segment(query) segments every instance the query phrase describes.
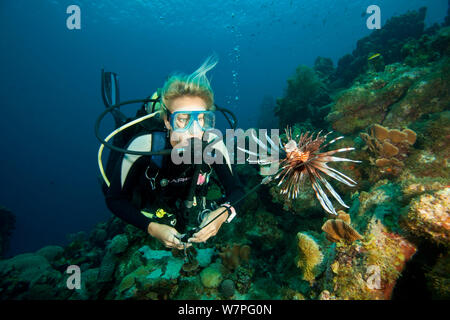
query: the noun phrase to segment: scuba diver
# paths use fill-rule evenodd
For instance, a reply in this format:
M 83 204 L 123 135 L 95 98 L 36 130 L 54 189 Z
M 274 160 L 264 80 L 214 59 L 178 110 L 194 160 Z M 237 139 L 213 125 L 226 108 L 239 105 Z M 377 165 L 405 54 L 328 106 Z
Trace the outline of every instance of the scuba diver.
M 218 63 L 214 57 L 208 57 L 201 67 L 190 75 L 174 74 L 167 79 L 162 88 L 156 92 L 151 99 L 147 98 L 137 114 L 142 119 L 133 121 L 119 111 L 119 100 L 118 79 L 116 74 L 102 71 L 102 93 L 107 109 L 98 120 L 96 126 L 96 133 L 102 144 L 99 153 L 99 165 L 104 178 L 103 189 L 107 206 L 114 215 L 153 236 L 168 248 L 185 249 L 195 243 L 204 242 L 216 235 L 223 223 L 231 221 L 239 211 L 238 201 L 243 198 L 244 190 L 236 174 L 232 169 L 229 156 L 223 142 L 214 143 L 214 154 L 226 160 L 222 163 L 175 164 L 171 157 L 174 147 L 182 153 L 197 139 L 205 146 L 211 139 L 204 142 L 206 134 L 215 126 L 215 111 L 219 108 L 214 103 L 214 95 L 206 74 Z M 114 117 L 116 129 L 106 140 L 99 138 L 98 131 L 99 123 L 108 110 Z M 225 195 L 217 203 L 207 200 L 206 196 L 210 180 L 215 180 Z M 105 174 L 101 163 L 101 155 L 104 145 L 111 147 Z M 199 226 L 189 230 L 192 220 L 196 220 Z M 106 143 L 114 135 L 113 146 Z M 213 178 L 213 171 L 218 179 Z

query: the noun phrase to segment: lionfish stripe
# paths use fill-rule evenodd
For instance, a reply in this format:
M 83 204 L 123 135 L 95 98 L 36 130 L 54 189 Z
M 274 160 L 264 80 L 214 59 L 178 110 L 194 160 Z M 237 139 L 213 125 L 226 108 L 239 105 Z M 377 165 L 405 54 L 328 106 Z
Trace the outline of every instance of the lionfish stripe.
M 317 198 L 319 199 L 319 201 L 324 209 L 331 214 L 337 215 L 337 214 L 334 210 L 334 209 L 325 193 L 323 191 L 319 184 L 315 181 L 313 184 L 313 188 L 315 189 Z
M 320 180 L 323 182 L 325 186 L 330 192 L 337 201 L 343 206 L 347 208 L 349 208 L 344 202 L 339 195 L 334 189 L 328 181 L 321 176 L 320 175 Z
M 315 176 L 316 178 L 317 186 L 318 186 L 321 193 L 324 197 L 325 198 L 325 202 L 327 203 L 329 208 L 334 212 L 332 213 L 337 215 L 331 202 L 328 198 L 328 197 L 320 185 L 319 180 L 323 183 L 324 183 L 328 190 L 334 195 L 333 193 L 336 193 L 332 187 L 330 191 L 329 187 L 331 187 L 332 186 L 314 169 L 312 167 L 311 170 Z M 328 183 L 328 187 L 327 185 Z
M 359 163 L 362 161 L 357 160 L 353 160 L 351 159 L 338 157 L 330 156 L 327 156 L 323 157 L 319 157 L 318 161 L 325 162 L 354 162 Z
M 327 167 L 329 166 L 326 167 L 335 173 L 339 175 L 343 178 L 346 179 L 354 185 L 350 185 L 352 186 L 356 186 L 357 184 L 357 182 L 356 182 L 344 174 L 337 170 L 331 167 Z
M 356 184 L 356 182 L 353 184 L 349 182 L 337 174 L 332 172 L 333 168 L 326 166 L 326 164 L 324 163 L 322 164 L 315 164 L 315 167 L 329 176 L 347 185 L 351 186 L 355 186 Z M 338 171 L 336 172 L 338 173 L 349 179 L 349 180 L 353 182 L 354 181 L 344 175 Z
M 280 177 L 281 173 L 282 175 L 284 171 L 285 173 L 286 168 L 290 168 L 289 167 L 288 165 L 282 165 L 281 163 L 280 168 L 278 174 L 276 177 L 276 179 Z
M 325 204 L 323 200 L 319 194 L 318 195 L 318 191 L 313 181 L 312 183 L 312 187 L 315 193 L 316 197 L 319 201 L 324 210 L 329 213 L 332 214 L 332 213 Z
M 343 136 L 339 136 L 341 137 L 338 137 L 332 140 L 319 148 L 319 150 L 323 149 L 337 141 L 345 137 Z M 332 132 L 330 132 L 328 133 L 323 137 L 326 139 L 326 137 Z
M 280 181 L 277 186 L 279 186 L 284 182 L 284 178 L 285 178 L 289 171 L 291 171 L 292 168 L 288 168 L 284 173 L 281 178 Z M 281 172 L 280 175 L 282 174 Z
M 321 201 L 322 204 L 325 203 L 326 207 L 325 207 L 322 205 L 324 208 L 324 209 L 328 209 L 328 212 L 333 213 L 331 214 L 337 215 L 333 206 L 331 202 L 323 190 L 318 180 L 318 175 L 315 171 L 315 170 L 311 168 L 312 169 L 311 171 L 307 170 L 314 176 L 313 187 L 314 185 L 317 189 L 320 196 L 319 198 L 319 202 L 321 198 L 323 201 L 323 202 Z
M 337 170 L 333 168 L 328 166 L 327 163 L 315 162 L 315 164 L 317 164 L 319 169 L 322 168 L 330 171 L 337 174 L 340 177 L 344 179 L 347 179 L 347 184 L 350 183 L 354 184 L 355 185 L 358 183 L 356 182 L 344 174 Z M 330 174 L 328 171 L 327 174 Z
M 350 151 L 355 149 L 351 147 L 348 148 L 344 148 L 333 150 L 326 152 L 318 154 L 318 155 L 322 157 L 323 156 L 330 156 L 336 153 L 341 152 Z
M 316 141 L 319 137 L 323 130 L 320 130 L 317 134 L 315 139 Z

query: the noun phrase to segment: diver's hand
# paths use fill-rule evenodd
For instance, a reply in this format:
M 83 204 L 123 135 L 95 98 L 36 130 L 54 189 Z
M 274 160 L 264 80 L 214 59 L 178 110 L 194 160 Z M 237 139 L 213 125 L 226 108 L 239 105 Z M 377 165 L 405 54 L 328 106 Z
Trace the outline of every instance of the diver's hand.
M 184 250 L 184 246 L 179 239 L 181 236 L 176 229 L 168 225 L 151 222 L 148 226 L 148 233 L 157 239 L 162 243 L 168 248 L 176 248 L 180 250 Z M 191 244 L 187 244 L 186 247 L 192 246 Z
M 199 227 L 201 228 L 217 216 L 221 214 L 221 216 L 216 219 L 204 228 L 199 231 L 193 235 L 193 237 L 188 239 L 188 242 L 203 242 L 207 241 L 210 237 L 215 236 L 219 230 L 222 224 L 227 220 L 228 216 L 228 212 L 220 214 L 228 209 L 221 207 L 209 213 L 203 220 Z

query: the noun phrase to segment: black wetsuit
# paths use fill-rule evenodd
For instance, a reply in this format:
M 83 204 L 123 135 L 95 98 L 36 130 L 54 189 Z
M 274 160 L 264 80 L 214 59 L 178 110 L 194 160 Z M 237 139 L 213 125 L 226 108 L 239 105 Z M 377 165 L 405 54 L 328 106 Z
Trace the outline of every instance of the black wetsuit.
M 152 220 L 141 213 L 142 209 L 148 208 L 154 212 L 158 207 L 177 216 L 177 223 L 175 227 L 179 232 L 183 233 L 187 222 L 184 201 L 188 195 L 194 170 L 193 165 L 175 165 L 168 154 L 163 159 L 161 168 L 157 167 L 148 156 L 139 157 L 131 166 L 122 189 L 121 182 L 121 169 L 123 156 L 116 163 L 112 174 L 110 187 L 106 193 L 106 203 L 109 209 L 119 218 L 147 232 L 148 225 Z M 225 197 L 219 205 L 228 201 L 232 203 L 244 195 L 244 191 L 235 171 L 231 173 L 227 163 L 222 164 L 202 165 L 201 173 L 214 170 L 225 192 Z M 208 186 L 196 186 L 197 203 L 200 202 L 200 198 L 205 192 Z M 199 203 L 189 211 L 187 214 L 198 213 L 201 207 Z M 162 178 L 167 180 L 167 186 L 161 183 Z M 239 215 L 239 205 L 235 205 L 235 210 Z M 197 193 L 201 193 L 199 198 Z

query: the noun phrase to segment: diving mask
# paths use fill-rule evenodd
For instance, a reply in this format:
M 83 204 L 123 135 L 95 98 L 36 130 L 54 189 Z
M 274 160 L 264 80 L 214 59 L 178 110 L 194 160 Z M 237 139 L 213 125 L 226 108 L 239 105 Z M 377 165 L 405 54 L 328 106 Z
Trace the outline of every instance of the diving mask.
M 204 131 L 214 128 L 215 122 L 215 115 L 213 111 L 177 111 L 169 114 L 170 123 L 174 131 L 179 132 L 184 132 L 188 130 L 193 126 L 194 122 L 197 122 L 198 126 Z

